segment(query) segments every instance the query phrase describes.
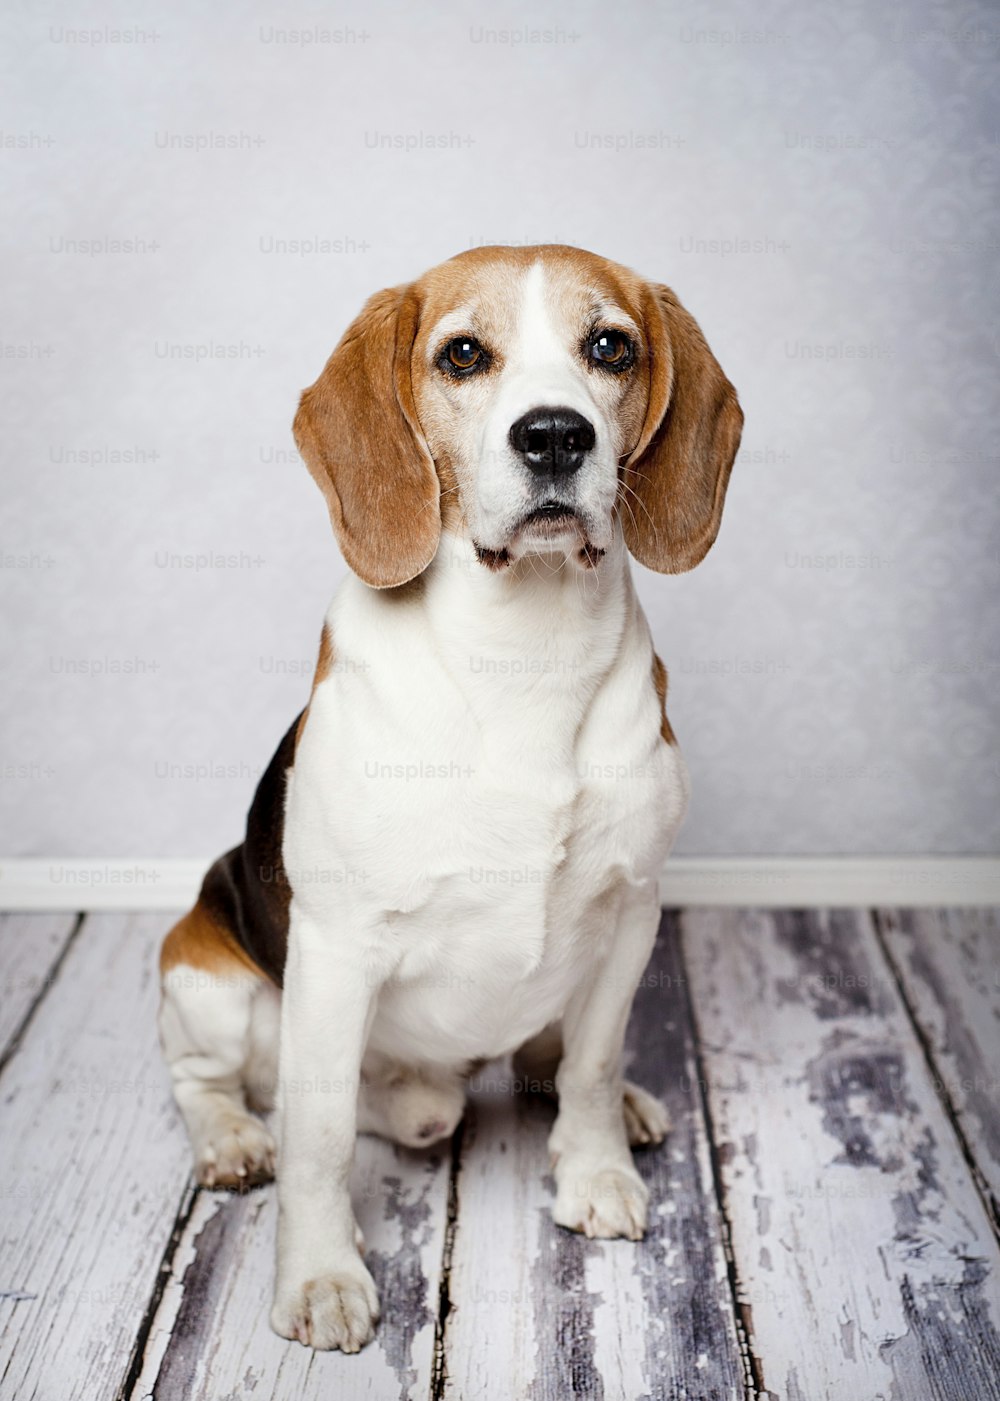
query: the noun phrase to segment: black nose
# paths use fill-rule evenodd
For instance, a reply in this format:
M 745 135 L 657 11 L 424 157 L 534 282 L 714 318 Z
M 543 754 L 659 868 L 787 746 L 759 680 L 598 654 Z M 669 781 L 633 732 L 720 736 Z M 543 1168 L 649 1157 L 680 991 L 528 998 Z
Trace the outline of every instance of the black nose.
M 543 408 L 531 410 L 512 425 L 509 436 L 512 446 L 533 472 L 557 475 L 574 472 L 580 467 L 585 456 L 595 445 L 595 432 L 591 423 L 577 412 L 566 408 Z

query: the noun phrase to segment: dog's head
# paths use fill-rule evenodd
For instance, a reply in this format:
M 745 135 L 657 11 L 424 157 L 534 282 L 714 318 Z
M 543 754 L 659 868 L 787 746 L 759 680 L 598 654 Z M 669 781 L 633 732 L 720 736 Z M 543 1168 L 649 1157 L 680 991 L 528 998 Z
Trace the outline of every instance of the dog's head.
M 576 248 L 556 246 L 480 248 L 463 253 L 408 284 L 373 295 L 339 342 L 317 382 L 302 394 L 293 430 L 301 453 L 324 494 L 343 555 L 362 580 L 378 588 L 398 585 L 420 575 L 435 555 L 442 525 L 468 535 L 485 567 L 500 568 L 528 553 L 559 553 L 590 566 L 611 543 L 616 514 L 633 557 L 658 572 L 679 572 L 697 565 L 715 539 L 743 420 L 737 397 L 695 323 L 668 287 L 648 283 L 623 267 Z

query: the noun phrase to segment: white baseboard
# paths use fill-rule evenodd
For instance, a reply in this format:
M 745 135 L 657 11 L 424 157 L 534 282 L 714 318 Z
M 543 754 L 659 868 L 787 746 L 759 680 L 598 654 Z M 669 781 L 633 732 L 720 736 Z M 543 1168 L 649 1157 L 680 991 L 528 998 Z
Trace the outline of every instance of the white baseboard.
M 662 904 L 681 907 L 708 906 L 809 907 L 930 907 L 1000 905 L 1000 859 L 981 857 L 908 857 L 680 858 L 669 861 L 660 882 Z
M 0 860 L 0 910 L 11 911 L 45 910 L 49 911 L 152 910 L 180 911 L 190 907 L 197 896 L 201 880 L 210 863 L 206 860 L 81 859 L 51 857 Z
M 979 857 L 677 858 L 668 863 L 660 883 L 661 903 L 671 906 L 833 907 L 1000 905 L 1000 859 Z M 151 910 L 180 911 L 192 904 L 209 861 L 191 860 L 80 860 L 55 858 L 0 860 L 0 910 Z

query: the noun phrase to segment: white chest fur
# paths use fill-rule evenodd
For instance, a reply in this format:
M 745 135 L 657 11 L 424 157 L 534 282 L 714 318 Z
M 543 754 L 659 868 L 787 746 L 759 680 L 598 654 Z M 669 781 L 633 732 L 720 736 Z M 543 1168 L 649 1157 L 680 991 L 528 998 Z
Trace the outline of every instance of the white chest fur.
M 621 539 L 595 572 L 550 568 L 537 559 L 495 576 L 478 564 L 467 542 L 447 534 L 419 589 L 384 593 L 347 579 L 327 613 L 335 662 L 314 696 L 288 787 L 283 857 L 296 904 L 384 980 L 369 1038 L 373 1047 L 414 1060 L 458 1061 L 508 1051 L 560 1014 L 573 988 L 592 968 L 623 886 L 655 882 L 686 806 L 687 783 L 680 753 L 662 740 L 648 628 L 636 600 Z

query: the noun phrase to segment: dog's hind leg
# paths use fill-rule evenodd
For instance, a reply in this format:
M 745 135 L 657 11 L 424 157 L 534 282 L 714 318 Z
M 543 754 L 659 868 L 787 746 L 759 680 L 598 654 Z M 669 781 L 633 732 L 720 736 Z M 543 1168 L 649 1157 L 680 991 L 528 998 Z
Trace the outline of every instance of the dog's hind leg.
M 271 1179 L 274 1173 L 275 1143 L 267 1128 L 247 1107 L 267 1107 L 273 1097 L 277 1072 L 279 991 L 200 901 L 168 934 L 160 951 L 161 995 L 158 1023 L 161 1045 L 172 1078 L 174 1094 L 191 1140 L 196 1178 L 203 1186 L 240 1188 Z

